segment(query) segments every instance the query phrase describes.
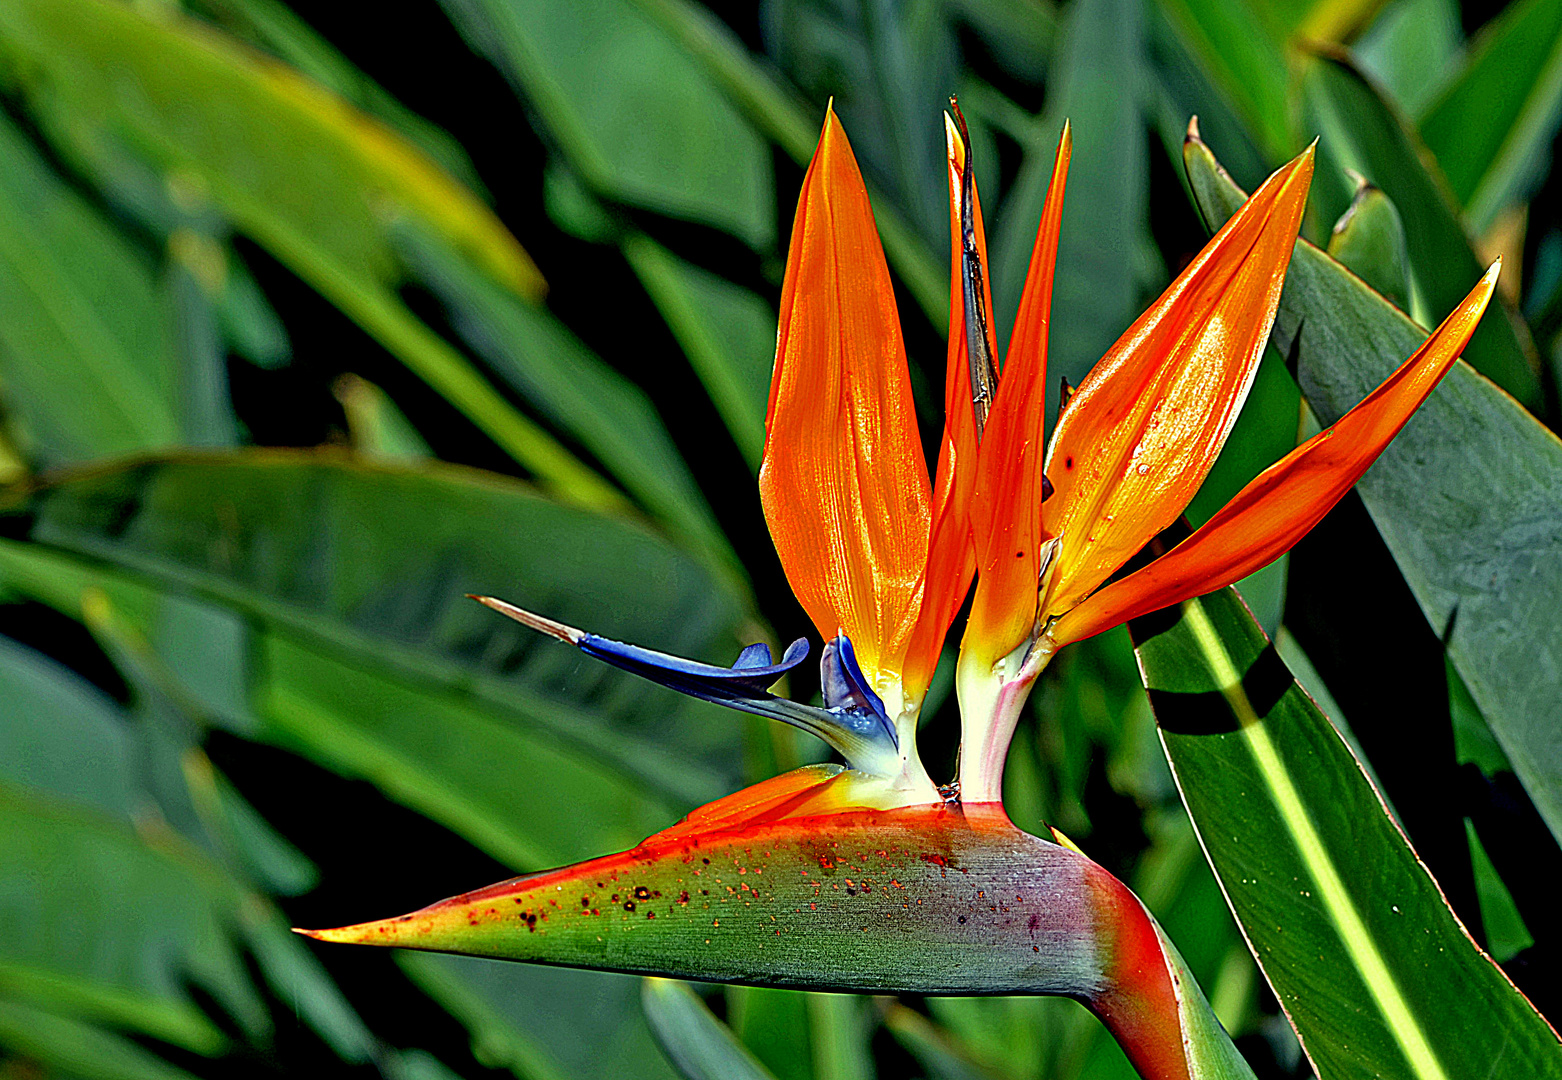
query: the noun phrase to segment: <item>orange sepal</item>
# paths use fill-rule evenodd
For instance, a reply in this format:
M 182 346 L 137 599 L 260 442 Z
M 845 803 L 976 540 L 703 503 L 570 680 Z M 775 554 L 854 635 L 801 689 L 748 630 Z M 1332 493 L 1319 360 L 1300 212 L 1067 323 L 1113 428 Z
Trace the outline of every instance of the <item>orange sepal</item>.
M 966 635 L 991 660 L 1005 655 L 1025 641 L 1035 627 L 1042 553 L 1047 341 L 1052 290 L 1071 144 L 1070 126 L 1065 122 L 1058 145 L 1053 172 L 999 386 L 983 437 L 970 518 L 980 574 Z
M 1048 458 L 1048 475 L 1055 488 L 1047 523 L 1050 534 L 1060 537 L 1057 568 L 1044 613 L 1054 615 L 1074 607 L 1146 543 L 1180 515 L 1209 472 L 1249 390 L 1273 321 L 1312 175 L 1314 150 L 1310 147 L 1266 181 L 1099 362 L 1079 388 L 1060 420 Z
M 917 611 L 919 587 L 928 553 L 931 492 L 918 436 L 904 349 L 892 287 L 865 186 L 846 137 L 833 111 L 827 111 L 821 140 L 802 187 L 787 263 L 759 484 L 763 511 L 789 583 L 824 639 L 844 630 L 851 638 L 861 665 L 870 678 L 899 670 Z
M 1058 620 L 1053 633 L 1059 644 L 1083 639 L 1138 616 L 1226 586 L 1258 570 L 1291 548 L 1326 515 L 1371 465 L 1449 369 L 1473 333 L 1494 290 L 1500 267 L 1500 259 L 1424 344 L 1383 383 L 1331 427 L 1313 437 L 1255 478 L 1209 521 L 1166 555 L 1090 597 Z

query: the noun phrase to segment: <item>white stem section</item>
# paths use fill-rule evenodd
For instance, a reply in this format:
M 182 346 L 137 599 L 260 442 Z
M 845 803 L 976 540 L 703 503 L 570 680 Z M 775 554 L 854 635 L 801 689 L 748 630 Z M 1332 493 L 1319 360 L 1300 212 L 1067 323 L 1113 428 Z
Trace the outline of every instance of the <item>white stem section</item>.
M 977 659 L 971 650 L 962 649 L 955 678 L 962 726 L 962 736 L 959 769 L 960 798 L 963 803 L 1001 802 L 1004 765 L 1018 719 L 1035 681 L 1056 648 L 1049 635 L 1044 634 L 1038 642 L 1028 642 L 994 664 Z

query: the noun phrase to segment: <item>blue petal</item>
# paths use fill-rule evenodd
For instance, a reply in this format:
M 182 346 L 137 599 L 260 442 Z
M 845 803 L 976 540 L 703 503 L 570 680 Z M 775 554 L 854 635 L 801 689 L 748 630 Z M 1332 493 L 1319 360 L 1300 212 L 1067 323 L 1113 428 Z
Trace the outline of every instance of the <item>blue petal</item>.
M 844 634 L 839 634 L 835 639 L 826 643 L 821 658 L 821 683 L 826 708 L 835 713 L 875 720 L 893 743 L 898 743 L 898 738 L 881 699 L 868 683 L 860 668 L 850 639 Z
M 731 668 L 693 661 L 590 634 L 491 597 L 473 596 L 478 601 L 527 626 L 578 647 L 591 656 L 669 688 L 700 699 L 792 724 L 823 739 L 857 768 L 889 775 L 899 768 L 899 745 L 894 729 L 885 716 L 882 702 L 866 684 L 848 639 L 842 635 L 827 645 L 821 667 L 827 680 L 827 698 L 834 707 L 822 709 L 773 696 L 766 689 L 785 673 L 806 659 L 809 649 L 806 639 L 798 639 L 788 646 L 780 662 L 773 664 L 770 649 L 761 642 L 744 648 Z
M 772 664 L 769 646 L 759 642 L 745 648 L 734 665 L 729 668 L 693 661 L 584 632 L 576 643 L 583 651 L 604 661 L 696 696 L 706 696 L 689 687 L 702 687 L 719 696 L 709 700 L 724 700 L 729 697 L 748 697 L 763 693 L 785 673 L 805 660 L 809 651 L 807 640 L 801 637 L 790 644 L 779 664 Z

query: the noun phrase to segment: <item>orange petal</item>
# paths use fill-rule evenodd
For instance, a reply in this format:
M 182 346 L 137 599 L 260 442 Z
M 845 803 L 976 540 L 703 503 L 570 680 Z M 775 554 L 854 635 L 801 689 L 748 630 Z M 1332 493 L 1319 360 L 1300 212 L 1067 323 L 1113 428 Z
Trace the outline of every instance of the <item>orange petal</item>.
M 1090 597 L 1058 620 L 1053 633 L 1059 643 L 1080 640 L 1138 616 L 1219 589 L 1267 565 L 1297 543 L 1337 503 L 1381 453 L 1454 362 L 1470 338 L 1492 294 L 1500 268 L 1500 259 L 1425 343 L 1381 385 L 1330 428 L 1318 434 L 1259 475 L 1201 528 L 1164 556 Z
M 974 487 L 978 449 L 969 368 L 964 301 L 962 188 L 967 160 L 962 135 L 945 114 L 951 243 L 950 312 L 946 366 L 945 421 L 935 483 L 932 537 L 920 612 L 908 652 L 905 676 L 908 698 L 916 699 L 925 689 L 938 662 L 945 636 L 968 591 L 977 564 L 970 534 L 969 506 Z M 984 269 L 988 264 L 985 231 L 973 175 L 972 190 L 975 244 Z M 990 283 L 984 278 L 984 301 L 991 312 Z M 988 334 L 990 356 L 997 353 L 989 319 Z
M 1048 456 L 1047 473 L 1057 492 L 1048 507 L 1048 532 L 1060 538 L 1056 574 L 1045 605 L 1049 616 L 1070 610 L 1159 532 L 1180 515 L 1209 472 L 1246 398 L 1273 321 L 1313 171 L 1312 147 L 1267 179 L 1160 297 L 1102 358 L 1078 389 L 1060 421 Z
M 787 261 L 759 487 L 765 516 L 789 583 L 824 638 L 843 630 L 852 638 L 860 664 L 871 680 L 899 671 L 916 614 L 919 588 L 928 554 L 931 490 L 920 446 L 895 299 L 864 183 L 834 111 L 827 111 L 820 142 L 803 184 Z
M 1065 184 L 1071 149 L 1070 127 L 1065 123 L 1002 376 L 983 436 L 971 515 L 979 568 L 979 580 L 966 635 L 990 660 L 1004 656 L 1025 641 L 1035 627 L 1043 539 L 1043 485 L 1047 334 Z

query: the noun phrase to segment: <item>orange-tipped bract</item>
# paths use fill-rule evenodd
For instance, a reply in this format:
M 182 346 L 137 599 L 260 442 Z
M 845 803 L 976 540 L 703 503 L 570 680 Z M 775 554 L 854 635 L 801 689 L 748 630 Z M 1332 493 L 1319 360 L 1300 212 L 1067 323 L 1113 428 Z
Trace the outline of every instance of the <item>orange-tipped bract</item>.
M 919 440 L 895 299 L 863 180 L 834 111 L 827 111 L 824 130 L 801 191 L 788 257 L 759 484 L 764 513 L 786 575 L 804 609 L 827 640 L 844 630 L 855 646 L 862 669 L 882 697 L 900 674 L 919 608 L 931 526 L 931 490 Z
M 1097 592 L 1058 620 L 1053 633 L 1059 644 L 1086 638 L 1138 616 L 1213 591 L 1253 573 L 1289 550 L 1326 515 L 1383 451 L 1456 360 L 1473 333 L 1493 293 L 1501 265 L 1499 260 L 1427 341 L 1382 384 L 1331 427 L 1319 433 L 1259 475 L 1189 538 L 1149 565 Z

